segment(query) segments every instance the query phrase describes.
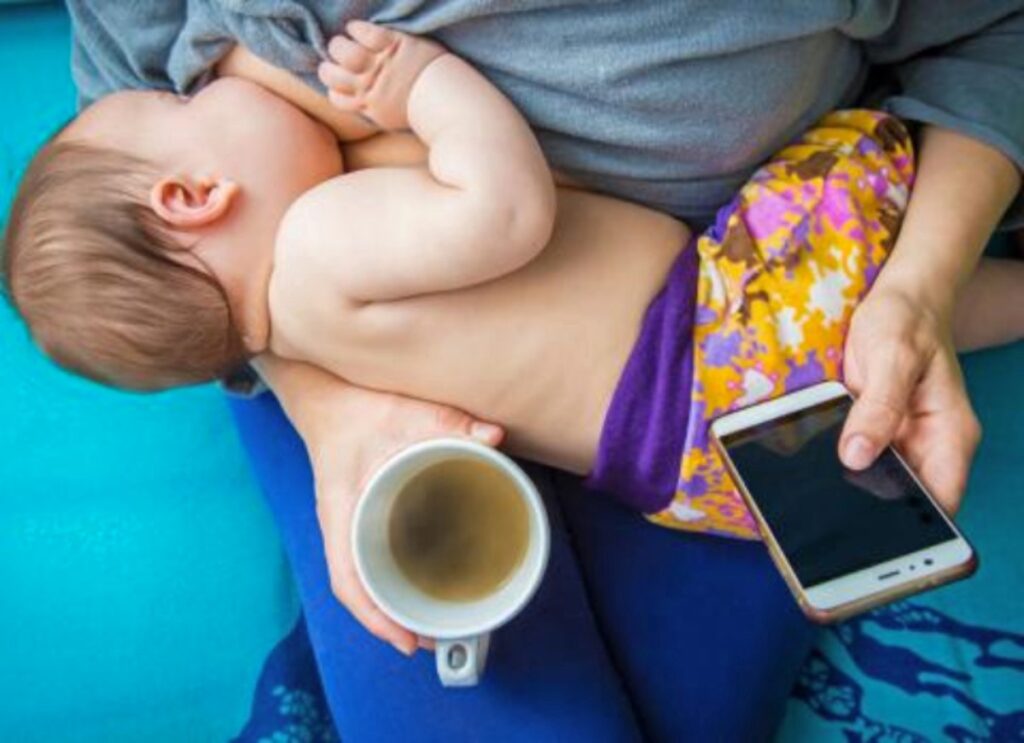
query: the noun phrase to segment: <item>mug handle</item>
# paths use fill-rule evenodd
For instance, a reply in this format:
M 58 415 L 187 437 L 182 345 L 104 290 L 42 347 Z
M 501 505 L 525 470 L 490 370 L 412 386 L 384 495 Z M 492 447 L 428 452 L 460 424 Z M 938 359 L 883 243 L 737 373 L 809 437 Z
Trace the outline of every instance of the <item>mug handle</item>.
M 435 650 L 437 674 L 444 687 L 459 687 L 474 686 L 478 684 L 482 676 L 486 662 L 490 641 L 490 632 L 480 635 L 450 640 L 437 640 Z

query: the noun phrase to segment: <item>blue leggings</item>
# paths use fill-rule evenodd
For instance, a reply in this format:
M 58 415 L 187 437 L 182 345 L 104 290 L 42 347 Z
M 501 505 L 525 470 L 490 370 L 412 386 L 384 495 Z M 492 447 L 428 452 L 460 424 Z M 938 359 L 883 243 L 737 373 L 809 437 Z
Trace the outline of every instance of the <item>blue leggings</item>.
M 540 591 L 522 614 L 495 634 L 484 682 L 476 688 L 445 690 L 437 683 L 432 656 L 422 651 L 409 660 L 367 633 L 332 596 L 314 505 L 312 477 L 304 447 L 273 398 L 265 394 L 256 400 L 231 402 L 234 415 L 291 562 L 328 703 L 340 735 L 344 741 L 545 741 L 598 743 L 602 741 L 757 740 L 770 738 L 780 719 L 789 690 L 814 635 L 774 569 L 762 545 L 680 533 L 649 524 L 641 516 L 582 488 L 578 479 L 547 468 L 526 465 L 544 495 L 552 526 L 551 562 Z

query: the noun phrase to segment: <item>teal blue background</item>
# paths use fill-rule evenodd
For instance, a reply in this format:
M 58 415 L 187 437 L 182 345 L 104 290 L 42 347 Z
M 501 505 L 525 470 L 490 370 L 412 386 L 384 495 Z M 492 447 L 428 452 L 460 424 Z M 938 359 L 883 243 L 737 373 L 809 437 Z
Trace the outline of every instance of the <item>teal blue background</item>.
M 208 387 L 151 397 L 130 396 L 101 389 L 57 371 L 35 352 L 7 305 L 0 302 L 0 741 L 216 741 L 231 737 L 246 720 L 257 673 L 269 650 L 293 625 L 298 609 L 284 558 L 239 447 L 220 392 Z M 986 430 L 961 520 L 982 554 L 982 569 L 976 578 L 916 600 L 972 625 L 1020 631 L 1024 569 L 1020 536 L 1024 522 L 1024 343 L 1011 348 L 973 355 L 964 361 L 971 393 Z M 0 215 L 5 213 L 19 172 L 39 144 L 74 113 L 74 93 L 68 73 L 68 21 L 58 6 L 0 7 Z M 940 738 L 942 724 L 951 719 L 983 733 L 980 721 L 944 696 L 909 695 L 883 680 L 868 678 L 831 631 L 818 648 L 861 686 L 863 714 Z M 968 643 L 942 636 L 902 634 L 873 629 L 878 640 L 911 648 L 924 657 L 974 673 L 961 688 L 999 713 L 1012 713 L 1024 699 L 1022 676 L 997 669 L 982 674 L 971 666 L 978 650 Z M 830 723 L 794 699 L 780 736 L 785 740 L 844 740 L 852 724 Z M 1024 647 L 1004 649 L 1024 659 Z
M 70 377 L 41 359 L 5 302 L 0 302 L 0 741 L 219 741 L 235 735 L 246 721 L 258 672 L 269 651 L 291 628 L 299 612 L 285 560 L 234 433 L 221 392 L 208 387 L 150 397 L 118 394 Z M 69 25 L 60 6 L 10 7 L 0 7 L 0 215 L 4 215 L 18 174 L 37 145 L 74 114 L 74 93 L 69 74 Z
M 911 602 L 967 626 L 968 631 L 954 635 L 911 628 L 885 628 L 872 621 L 870 614 L 858 621 L 872 640 L 909 655 L 889 657 L 890 667 L 868 667 L 843 644 L 844 626 L 827 630 L 818 643 L 819 652 L 851 679 L 850 686 L 828 692 L 838 708 L 844 708 L 851 690 L 856 690 L 861 714 L 854 720 L 828 721 L 802 701 L 792 698 L 779 738 L 784 742 L 847 743 L 852 739 L 907 742 L 951 740 L 945 727 L 956 724 L 971 732 L 977 741 L 1017 740 L 1024 728 L 1024 561 L 1024 387 L 1024 342 L 1011 347 L 973 354 L 963 359 L 970 394 L 985 430 L 958 522 L 972 541 L 981 557 L 979 572 L 969 580 L 912 598 Z M 918 669 L 922 660 L 966 676 L 959 680 L 933 671 L 913 674 L 917 681 L 936 684 L 936 693 L 908 693 L 897 680 L 908 669 Z M 978 663 L 983 651 L 976 638 L 986 632 L 1002 637 L 989 648 L 1012 663 L 995 667 Z M 990 731 L 991 718 L 1016 719 L 1008 726 L 1016 731 L 1014 737 Z M 956 692 L 980 702 L 988 711 L 981 713 L 955 701 Z M 922 736 L 915 738 L 892 732 L 878 733 L 880 723 Z

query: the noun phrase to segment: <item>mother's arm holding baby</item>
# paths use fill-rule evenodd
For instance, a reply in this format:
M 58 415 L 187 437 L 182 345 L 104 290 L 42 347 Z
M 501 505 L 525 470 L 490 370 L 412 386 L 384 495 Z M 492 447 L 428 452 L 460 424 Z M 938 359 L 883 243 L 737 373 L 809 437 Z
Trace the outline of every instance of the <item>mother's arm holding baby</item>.
M 499 426 L 476 420 L 466 413 L 440 404 L 363 389 L 350 384 L 314 366 L 264 355 L 254 361 L 260 374 L 271 387 L 304 442 L 311 461 L 315 480 L 317 510 L 334 594 L 371 633 L 409 655 L 418 646 L 416 635 L 387 618 L 375 605 L 358 578 L 350 556 L 349 525 L 361 486 L 390 455 L 415 441 L 448 436 L 471 438 L 490 446 L 500 445 L 504 433 Z

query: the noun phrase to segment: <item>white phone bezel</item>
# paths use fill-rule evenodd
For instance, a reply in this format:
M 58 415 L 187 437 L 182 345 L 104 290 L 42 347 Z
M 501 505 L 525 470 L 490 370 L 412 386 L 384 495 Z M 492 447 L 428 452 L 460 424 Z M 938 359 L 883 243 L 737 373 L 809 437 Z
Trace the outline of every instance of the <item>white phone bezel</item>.
M 974 550 L 895 449 L 898 458 L 956 536 L 950 540 L 808 587 L 801 583 L 788 557 L 779 545 L 779 556 L 786 564 L 786 568 L 797 582 L 809 605 L 815 609 L 826 611 L 910 584 L 920 584 L 931 576 L 941 574 L 972 559 Z M 721 442 L 724 437 L 781 417 L 826 403 L 841 397 L 853 397 L 843 383 L 831 381 L 822 383 L 724 415 L 711 423 L 712 434 Z M 750 496 L 750 507 L 759 510 L 754 494 L 750 492 L 745 483 L 739 483 Z M 760 512 L 758 516 L 762 526 L 770 531 L 771 527 Z M 736 472 L 736 476 L 742 479 L 742 473 Z

